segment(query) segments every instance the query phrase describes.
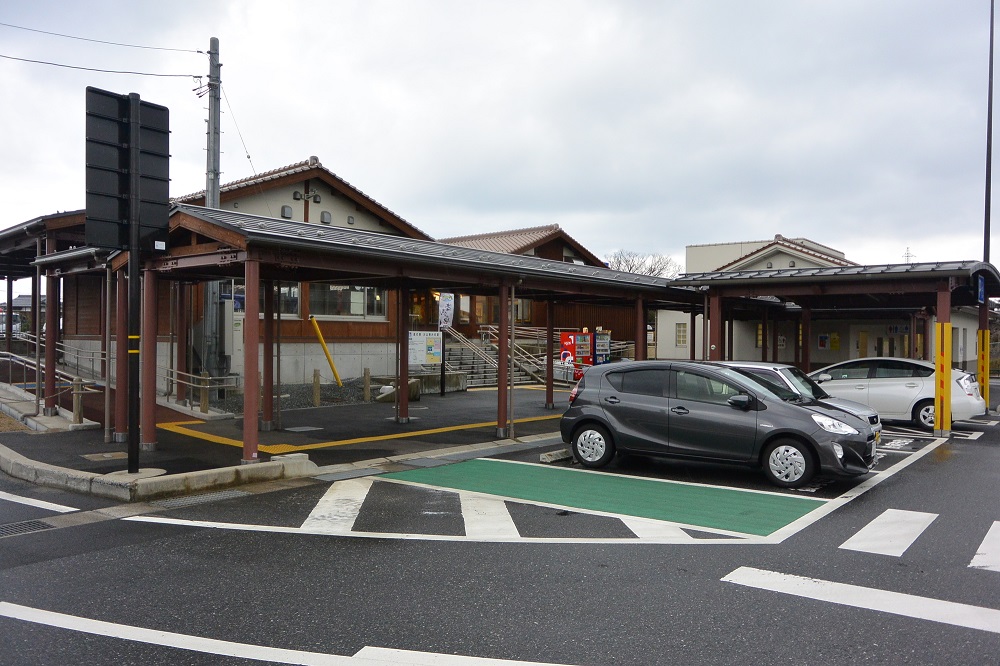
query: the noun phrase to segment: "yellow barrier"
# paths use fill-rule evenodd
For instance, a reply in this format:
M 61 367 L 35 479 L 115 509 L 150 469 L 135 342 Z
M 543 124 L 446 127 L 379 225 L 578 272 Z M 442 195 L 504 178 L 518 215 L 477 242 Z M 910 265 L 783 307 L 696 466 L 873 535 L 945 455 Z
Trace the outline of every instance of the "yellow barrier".
M 313 326 L 317 337 L 320 343 L 328 361 L 337 383 L 337 385 L 342 387 L 343 385 L 336 368 L 334 362 L 322 335 L 317 321 L 314 316 L 310 315 L 309 319 Z

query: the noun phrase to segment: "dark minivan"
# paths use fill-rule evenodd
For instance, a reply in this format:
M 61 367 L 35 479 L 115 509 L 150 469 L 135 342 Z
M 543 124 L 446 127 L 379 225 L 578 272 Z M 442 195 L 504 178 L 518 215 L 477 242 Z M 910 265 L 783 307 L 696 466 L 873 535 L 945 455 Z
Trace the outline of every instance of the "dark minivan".
M 869 472 L 875 461 L 876 435 L 869 422 L 822 402 L 802 400 L 800 396 L 779 396 L 777 387 L 730 368 L 711 363 L 670 361 L 635 361 L 589 367 L 570 396 L 570 406 L 561 419 L 560 428 L 563 441 L 570 444 L 575 458 L 584 466 L 594 468 L 607 464 L 618 451 L 694 460 L 738 464 L 761 469 L 770 482 L 783 487 L 800 487 L 818 472 L 844 476 L 862 475 Z

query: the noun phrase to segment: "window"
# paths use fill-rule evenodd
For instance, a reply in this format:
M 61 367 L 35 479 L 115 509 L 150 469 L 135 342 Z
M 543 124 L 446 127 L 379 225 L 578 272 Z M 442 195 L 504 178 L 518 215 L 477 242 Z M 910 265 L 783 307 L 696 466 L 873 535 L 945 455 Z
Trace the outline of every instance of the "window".
M 732 396 L 740 394 L 740 390 L 736 387 L 723 381 L 697 374 L 679 370 L 676 374 L 676 393 L 678 399 L 713 403 L 718 404 L 725 404 Z
M 385 319 L 387 297 L 384 288 L 310 283 L 309 294 L 309 313 L 318 317 L 325 316 Z
M 332 214 L 328 211 L 322 211 L 320 215 L 320 220 L 322 224 L 327 225 L 332 224 Z
M 666 371 L 657 369 L 650 369 L 648 370 L 639 370 L 622 373 L 622 386 L 621 388 L 622 392 L 660 397 L 664 396 L 665 378 Z
M 763 345 L 763 324 L 757 324 L 756 339 L 755 344 L 755 348 L 760 349 Z
M 688 343 L 688 338 L 687 323 L 675 323 L 675 346 L 680 347 L 687 347 Z
M 872 365 L 872 361 L 861 361 L 857 362 L 846 363 L 832 368 L 828 371 L 833 379 L 867 379 L 869 375 L 869 371 Z
M 283 219 L 292 219 L 292 207 L 288 205 L 282 205 L 280 210 L 280 214 Z

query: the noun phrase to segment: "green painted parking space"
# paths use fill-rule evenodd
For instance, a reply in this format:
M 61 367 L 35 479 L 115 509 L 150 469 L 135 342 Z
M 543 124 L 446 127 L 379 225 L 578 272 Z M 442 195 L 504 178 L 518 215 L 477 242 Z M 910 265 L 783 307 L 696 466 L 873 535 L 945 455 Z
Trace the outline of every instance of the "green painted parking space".
M 454 464 L 385 474 L 380 477 L 440 488 L 489 494 L 517 500 L 673 522 L 691 526 L 718 529 L 766 537 L 825 504 L 823 500 L 631 477 L 491 459 L 476 459 Z

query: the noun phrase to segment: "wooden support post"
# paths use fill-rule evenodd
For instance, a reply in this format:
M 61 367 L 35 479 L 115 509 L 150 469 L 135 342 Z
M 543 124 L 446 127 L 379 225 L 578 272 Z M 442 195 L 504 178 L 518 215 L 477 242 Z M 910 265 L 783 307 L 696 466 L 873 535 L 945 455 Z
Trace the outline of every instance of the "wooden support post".
M 151 270 L 145 270 L 143 278 L 142 321 L 141 345 L 140 414 L 140 433 L 139 450 L 144 451 L 155 451 L 157 442 L 156 431 L 156 370 L 157 366 L 158 300 L 157 273 Z

